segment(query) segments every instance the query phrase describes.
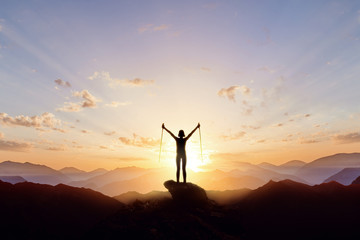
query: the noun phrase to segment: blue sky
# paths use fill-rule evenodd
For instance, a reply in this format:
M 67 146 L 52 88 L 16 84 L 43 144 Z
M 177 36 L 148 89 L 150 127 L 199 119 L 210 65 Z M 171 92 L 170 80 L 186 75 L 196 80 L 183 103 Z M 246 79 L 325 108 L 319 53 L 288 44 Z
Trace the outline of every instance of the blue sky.
M 32 161 L 58 167 L 72 165 L 89 169 L 99 166 L 112 167 L 130 165 L 153 167 L 157 158 L 161 123 L 165 122 L 174 132 L 182 128 L 188 133 L 200 121 L 204 140 L 205 163 L 200 163 L 198 141 L 195 137 L 190 148 L 196 159 L 193 168 L 221 168 L 226 160 L 279 163 L 294 159 L 309 161 L 327 154 L 358 151 L 360 139 L 360 108 L 358 104 L 360 97 L 360 3 L 355 1 L 17 1 L 2 1 L 0 11 L 0 148 L 3 160 Z M 173 142 L 166 136 L 165 158 L 172 158 Z

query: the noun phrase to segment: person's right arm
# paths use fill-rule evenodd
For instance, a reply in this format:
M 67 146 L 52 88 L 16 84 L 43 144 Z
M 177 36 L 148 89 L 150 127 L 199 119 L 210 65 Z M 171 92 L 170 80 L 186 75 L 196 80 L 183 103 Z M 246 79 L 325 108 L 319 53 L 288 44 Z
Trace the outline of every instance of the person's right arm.
M 166 130 L 175 140 L 176 138 L 176 136 L 169 130 L 165 127 L 164 122 L 162 125 L 162 128 Z

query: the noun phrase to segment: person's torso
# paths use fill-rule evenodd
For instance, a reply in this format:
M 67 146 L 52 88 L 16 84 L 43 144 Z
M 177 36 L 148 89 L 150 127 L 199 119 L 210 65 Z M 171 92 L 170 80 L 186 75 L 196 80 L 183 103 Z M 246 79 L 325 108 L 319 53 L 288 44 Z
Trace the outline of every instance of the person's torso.
M 179 153 L 182 154 L 186 152 L 185 150 L 186 140 L 185 138 L 176 138 L 177 151 L 178 155 Z

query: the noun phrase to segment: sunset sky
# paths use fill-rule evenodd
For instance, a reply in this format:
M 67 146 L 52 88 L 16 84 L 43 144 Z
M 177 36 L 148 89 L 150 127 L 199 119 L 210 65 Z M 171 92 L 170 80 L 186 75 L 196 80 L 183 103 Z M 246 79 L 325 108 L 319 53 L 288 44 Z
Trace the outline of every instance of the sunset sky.
M 260 163 L 264 161 L 279 164 L 296 159 L 306 161 L 341 152 L 360 152 L 360 1 L 128 1 L 35 1 L 0 1 L 0 161 L 7 160 L 45 164 L 56 169 L 71 166 L 86 170 L 102 167 L 109 169 L 127 166 L 154 168 L 174 165 L 175 141 L 164 131 L 163 150 L 159 164 L 159 147 L 162 122 L 176 135 L 181 128 L 188 134 L 200 121 L 204 160 L 200 156 L 199 132 L 194 134 L 187 146 L 189 168 L 194 170 L 235 169 L 238 162 Z

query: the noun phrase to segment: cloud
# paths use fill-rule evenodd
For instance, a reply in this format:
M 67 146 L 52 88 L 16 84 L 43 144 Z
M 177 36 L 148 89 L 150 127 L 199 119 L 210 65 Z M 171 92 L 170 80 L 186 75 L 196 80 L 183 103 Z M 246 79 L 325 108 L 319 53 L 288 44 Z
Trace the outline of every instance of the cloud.
M 157 146 L 160 144 L 160 140 L 158 139 L 143 137 L 140 136 L 134 133 L 133 136 L 133 138 L 119 137 L 120 142 L 126 145 L 140 147 L 152 147 Z
M 242 125 L 241 127 L 245 129 L 251 129 L 256 130 L 262 128 L 260 126 L 246 125 Z
M 237 140 L 245 136 L 246 134 L 246 132 L 242 131 L 232 134 L 227 135 L 223 135 L 220 137 L 226 141 L 235 140 Z
M 25 152 L 29 151 L 32 147 L 32 144 L 24 142 L 12 141 L 7 141 L 0 139 L 0 150 L 3 151 L 10 151 L 21 152 Z
M 309 144 L 318 143 L 321 141 L 314 139 L 300 139 L 300 144 Z
M 142 87 L 146 85 L 149 85 L 155 83 L 155 81 L 153 80 L 145 80 L 140 78 L 128 79 L 123 79 L 113 78 L 111 77 L 109 72 L 102 71 L 100 72 L 94 72 L 94 74 L 92 76 L 88 77 L 88 79 L 93 80 L 99 80 L 108 82 L 108 85 L 111 87 L 115 87 L 120 85 L 123 86 Z
M 56 131 L 64 132 L 65 130 L 56 127 L 61 125 L 61 120 L 55 118 L 55 117 L 52 113 L 46 112 L 39 116 L 30 116 L 32 117 L 21 115 L 13 117 L 10 116 L 6 113 L 0 113 L 0 125 L 13 127 L 20 126 L 29 127 L 33 127 L 37 129 L 38 130 L 42 130 L 42 128 L 49 128 Z
M 52 146 L 47 148 L 46 150 L 55 151 L 65 151 L 66 147 L 66 146 L 62 144 L 63 145 L 56 146 Z
M 132 86 L 141 87 L 145 85 L 149 85 L 154 83 L 154 80 L 146 80 L 138 78 L 133 78 L 135 79 L 130 80 L 132 79 L 126 79 L 122 80 L 122 85 L 127 86 Z
M 263 66 L 263 67 L 258 68 L 258 71 L 262 71 L 266 72 L 271 73 L 271 74 L 276 72 L 276 70 L 275 69 L 271 69 L 271 68 L 267 66 Z
M 71 85 L 68 81 L 64 81 L 61 79 L 58 79 L 54 80 L 55 83 L 60 86 L 65 87 L 71 87 Z
M 358 132 L 354 132 L 352 133 L 344 134 L 340 134 L 333 136 L 333 140 L 338 143 L 343 144 L 353 143 L 360 142 L 360 133 Z
M 132 104 L 129 102 L 121 102 L 113 101 L 109 104 L 105 104 L 105 106 L 109 107 L 113 107 L 115 108 L 119 106 L 126 106 Z
M 4 138 L 4 135 L 1 131 L 0 134 L 0 139 Z
M 96 98 L 92 95 L 90 94 L 88 90 L 82 90 L 81 92 L 77 91 L 73 92 L 73 96 L 78 97 L 83 99 L 83 102 L 81 103 L 81 107 L 86 108 L 95 108 L 96 106 L 96 102 L 99 102 L 100 100 Z
M 126 162 L 137 161 L 146 161 L 150 160 L 148 158 L 134 157 L 107 157 L 107 159 L 122 161 Z
M 170 26 L 166 24 L 162 24 L 158 26 L 155 26 L 153 29 L 153 31 L 160 31 L 167 30 L 169 27 Z
M 226 97 L 230 100 L 235 102 L 236 101 L 235 98 L 236 91 L 239 89 L 239 86 L 232 86 L 228 88 L 223 88 L 219 91 L 218 91 L 217 95 L 221 97 Z
M 91 133 L 91 131 L 85 130 L 81 130 L 82 133 L 87 134 Z
M 115 132 L 117 131 L 111 131 L 109 132 L 104 132 L 104 135 L 111 136 L 117 133 Z
M 72 93 L 72 96 L 83 99 L 83 100 L 84 101 L 75 103 L 73 102 L 65 102 L 63 107 L 61 108 L 56 109 L 57 111 L 72 112 L 77 112 L 82 110 L 82 108 L 96 108 L 97 106 L 97 102 L 100 102 L 101 100 L 92 95 L 88 90 L 83 90 L 81 91 L 76 91 Z
M 156 26 L 153 24 L 145 24 L 147 25 L 143 25 L 143 26 L 138 28 L 138 32 L 141 33 L 148 32 L 152 32 L 163 31 L 169 29 L 170 25 L 166 24 L 163 24 Z
M 80 105 L 77 103 L 69 102 L 65 102 L 63 107 L 55 109 L 57 110 L 55 111 L 70 112 L 78 112 L 82 110 Z
M 230 100 L 235 102 L 235 96 L 237 92 L 237 91 L 241 91 L 243 95 L 247 95 L 251 93 L 251 89 L 248 87 L 244 85 L 243 86 L 239 86 L 235 85 L 236 86 L 231 86 L 228 88 L 223 88 L 219 91 L 218 91 L 217 95 L 221 97 L 226 97 Z

